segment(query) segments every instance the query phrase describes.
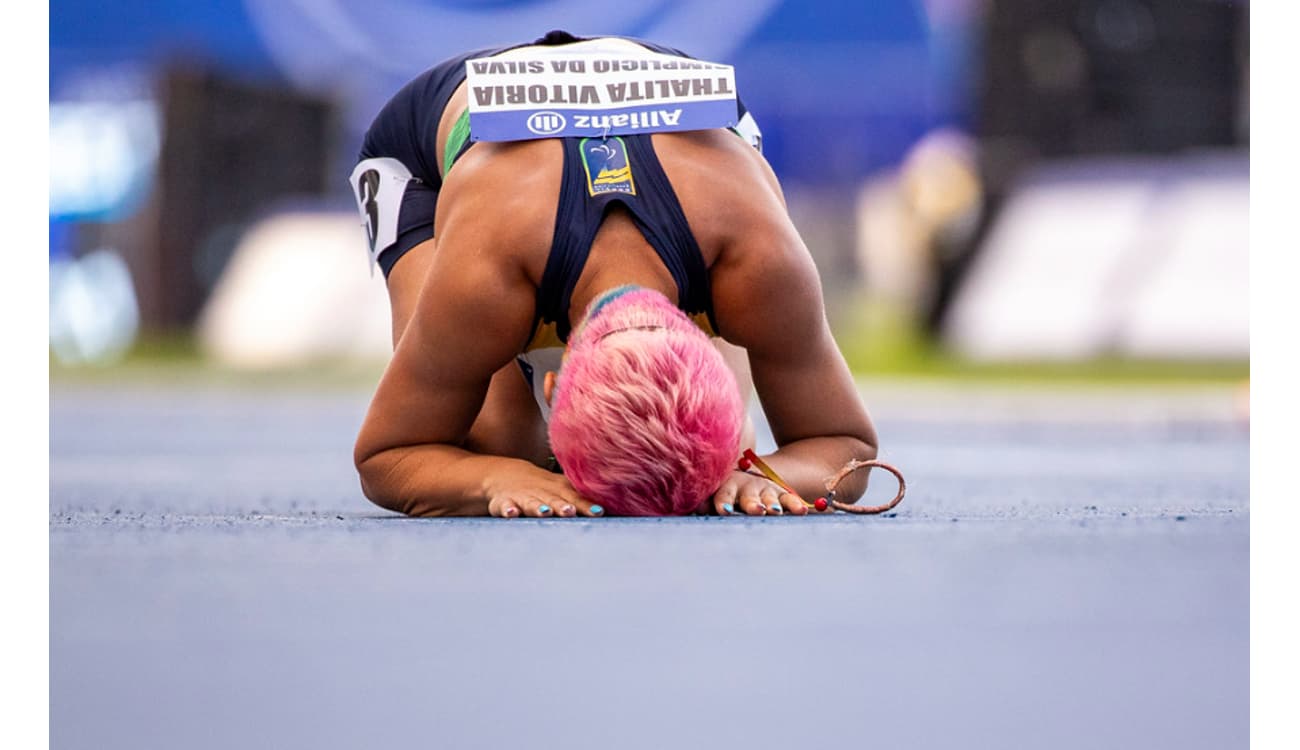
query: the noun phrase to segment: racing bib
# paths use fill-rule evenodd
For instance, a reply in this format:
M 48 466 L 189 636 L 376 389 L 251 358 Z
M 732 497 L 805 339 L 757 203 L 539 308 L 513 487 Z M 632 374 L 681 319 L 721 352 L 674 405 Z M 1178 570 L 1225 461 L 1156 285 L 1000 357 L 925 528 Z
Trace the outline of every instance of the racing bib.
M 527 53 L 469 60 L 466 64 L 471 140 L 512 141 L 571 136 L 594 137 L 735 127 L 739 119 L 733 66 L 650 52 L 615 49 L 582 51 L 575 46 L 552 52 L 531 47 Z
M 397 159 L 383 157 L 364 160 L 357 164 L 350 177 L 350 182 L 367 236 L 371 274 L 373 275 L 378 256 L 397 241 L 397 230 L 402 197 L 413 176 L 409 169 Z

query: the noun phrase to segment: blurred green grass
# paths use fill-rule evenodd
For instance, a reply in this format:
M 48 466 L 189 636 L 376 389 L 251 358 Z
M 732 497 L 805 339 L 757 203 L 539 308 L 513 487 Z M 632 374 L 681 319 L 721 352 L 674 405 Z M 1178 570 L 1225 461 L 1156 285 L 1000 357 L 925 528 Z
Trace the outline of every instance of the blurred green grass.
M 979 362 L 964 358 L 941 346 L 904 315 L 887 307 L 858 306 L 836 309 L 831 317 L 835 337 L 851 369 L 861 377 L 918 378 L 983 382 L 1063 385 L 1180 384 L 1229 384 L 1248 380 L 1250 372 L 1249 361 L 1153 360 L 1108 356 L 1082 361 L 1017 361 Z
M 1249 379 L 1249 361 L 1167 361 L 1104 357 L 1082 362 L 1057 362 L 1037 361 L 984 363 L 967 360 L 937 344 L 902 316 L 885 309 L 837 309 L 831 317 L 835 336 L 851 369 L 858 377 L 903 380 L 949 381 L 955 383 L 1070 385 L 1235 384 Z M 324 360 L 294 367 L 254 371 L 219 366 L 204 357 L 195 337 L 182 333 L 141 337 L 123 359 L 109 365 L 67 366 L 50 357 L 50 383 L 196 384 L 259 387 L 373 388 L 382 374 L 384 363 Z
M 139 385 L 164 387 L 170 385 L 254 388 L 276 388 L 291 389 L 297 387 L 350 389 L 373 388 L 382 374 L 385 363 L 332 360 L 323 360 L 292 367 L 252 370 L 221 365 L 204 356 L 196 338 L 188 333 L 142 335 L 122 358 L 111 363 L 74 366 L 60 363 L 52 354 L 49 361 L 50 381 L 52 385 Z

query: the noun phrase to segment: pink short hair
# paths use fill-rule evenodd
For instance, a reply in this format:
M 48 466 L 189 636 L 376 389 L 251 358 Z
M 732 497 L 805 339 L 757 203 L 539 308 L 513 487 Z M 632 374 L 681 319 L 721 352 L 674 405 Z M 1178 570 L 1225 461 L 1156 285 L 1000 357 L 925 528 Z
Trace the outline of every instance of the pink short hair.
M 661 293 L 636 287 L 621 287 L 594 300 L 569 342 L 569 349 L 554 389 L 549 433 L 552 449 L 567 478 L 581 494 L 616 515 L 682 515 L 694 512 L 721 484 L 737 461 L 744 411 L 735 377 L 709 338 Z

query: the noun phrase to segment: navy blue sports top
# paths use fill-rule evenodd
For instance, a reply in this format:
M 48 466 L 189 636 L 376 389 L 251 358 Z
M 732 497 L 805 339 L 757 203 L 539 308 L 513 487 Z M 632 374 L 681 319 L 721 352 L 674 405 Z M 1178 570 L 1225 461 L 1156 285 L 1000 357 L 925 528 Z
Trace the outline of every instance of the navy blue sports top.
M 536 299 L 534 334 L 519 362 L 530 382 L 536 367 L 551 367 L 538 350 L 547 349 L 557 359 L 570 332 L 568 311 L 572 294 L 604 216 L 614 203 L 621 204 L 672 275 L 678 290 L 678 306 L 709 334 L 715 332 L 707 267 L 675 193 L 657 157 L 649 134 L 586 138 L 563 138 L 564 160 L 552 244 Z M 354 188 L 370 229 L 372 248 L 386 277 L 402 254 L 433 237 L 434 216 L 442 179 L 436 163 L 438 125 L 453 94 L 466 77 L 465 64 L 470 59 L 493 56 L 521 47 L 571 44 L 588 40 L 555 30 L 536 41 L 515 46 L 476 50 L 446 60 L 409 82 L 381 109 L 364 138 L 359 161 L 387 162 L 407 180 L 388 231 L 380 231 L 384 213 L 365 201 L 379 190 L 376 172 L 363 173 Z M 739 100 L 737 133 L 756 147 L 760 146 L 757 128 Z M 474 143 L 470 139 L 456 146 L 457 131 L 468 122 L 463 118 L 449 138 L 445 170 Z M 625 39 L 652 52 L 686 57 L 678 50 L 635 39 Z M 549 410 L 539 398 L 544 413 Z

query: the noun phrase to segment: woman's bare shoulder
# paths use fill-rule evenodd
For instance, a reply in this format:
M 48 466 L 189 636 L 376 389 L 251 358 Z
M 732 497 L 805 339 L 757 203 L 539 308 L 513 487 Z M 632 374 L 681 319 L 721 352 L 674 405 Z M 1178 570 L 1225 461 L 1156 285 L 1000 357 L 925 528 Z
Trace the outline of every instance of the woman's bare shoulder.
M 563 164 L 560 143 L 551 139 L 508 143 L 477 143 L 459 159 L 445 178 L 438 206 L 435 236 L 459 245 L 455 238 L 472 235 L 475 244 L 481 247 L 495 247 L 513 254 L 532 254 L 533 249 L 550 247 Z
M 741 241 L 744 237 L 770 231 L 771 226 L 788 220 L 784 201 L 778 181 L 762 155 L 734 134 L 721 130 L 656 135 L 656 152 L 673 186 L 693 233 L 706 256 L 716 255 L 726 245 Z

